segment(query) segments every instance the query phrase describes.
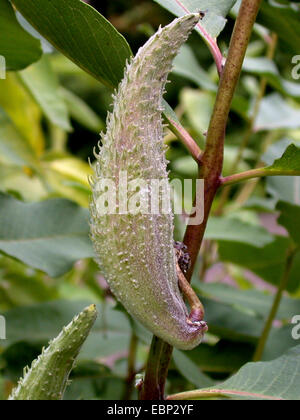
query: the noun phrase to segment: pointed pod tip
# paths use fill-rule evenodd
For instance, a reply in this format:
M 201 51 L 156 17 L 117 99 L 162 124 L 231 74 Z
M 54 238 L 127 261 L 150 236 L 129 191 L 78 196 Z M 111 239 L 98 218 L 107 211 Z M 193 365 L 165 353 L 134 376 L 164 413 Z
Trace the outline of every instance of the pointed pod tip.
M 91 304 L 90 306 L 86 308 L 86 311 L 89 312 L 97 313 L 96 304 Z

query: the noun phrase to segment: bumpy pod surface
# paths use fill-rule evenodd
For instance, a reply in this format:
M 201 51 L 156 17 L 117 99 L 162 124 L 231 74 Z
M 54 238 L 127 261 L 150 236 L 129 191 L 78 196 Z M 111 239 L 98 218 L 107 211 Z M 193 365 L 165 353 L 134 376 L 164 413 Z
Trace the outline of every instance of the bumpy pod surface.
M 138 178 L 148 181 L 155 179 L 168 181 L 167 164 L 163 142 L 162 107 L 162 98 L 167 77 L 172 67 L 172 61 L 198 21 L 199 14 L 190 14 L 174 21 L 166 27 L 159 30 L 139 51 L 135 58 L 126 67 L 124 78 L 114 98 L 114 108 L 107 120 L 107 132 L 102 137 L 95 173 L 92 183 L 93 196 L 90 204 L 91 218 L 91 235 L 99 265 L 109 284 L 112 291 L 128 311 L 133 316 L 157 336 L 179 349 L 191 349 L 199 344 L 203 336 L 203 331 L 201 325 L 187 322 L 188 314 L 186 306 L 179 290 L 173 241 L 173 216 L 170 201 L 167 211 L 147 214 L 127 212 L 120 209 L 121 201 L 118 194 L 122 187 L 120 171 L 126 171 L 128 183 Z M 110 179 L 116 184 L 117 210 L 115 214 L 103 214 L 103 197 L 105 189 L 102 179 Z M 128 203 L 134 197 L 135 191 L 130 191 L 128 195 Z
M 31 368 L 24 368 L 24 377 L 19 381 L 18 385 L 13 391 L 8 400 L 61 400 L 68 382 L 69 375 L 74 365 L 75 360 L 93 325 L 97 317 L 97 313 L 95 305 L 91 305 L 73 319 L 71 323 L 63 329 L 59 336 L 49 343 L 49 347 L 43 350 L 42 354 L 33 362 Z

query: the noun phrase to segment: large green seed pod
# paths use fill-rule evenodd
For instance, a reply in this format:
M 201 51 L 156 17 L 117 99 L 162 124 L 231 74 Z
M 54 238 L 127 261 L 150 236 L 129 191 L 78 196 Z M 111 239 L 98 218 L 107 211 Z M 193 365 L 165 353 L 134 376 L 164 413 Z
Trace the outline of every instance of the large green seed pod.
M 126 68 L 124 77 L 114 98 L 114 111 L 108 116 L 106 133 L 102 137 L 102 145 L 97 160 L 95 175 L 92 181 L 93 196 L 90 207 L 91 213 L 91 234 L 99 265 L 109 284 L 112 291 L 129 312 L 157 336 L 179 349 L 190 349 L 200 344 L 203 334 L 203 324 L 189 321 L 187 309 L 179 290 L 173 242 L 173 217 L 170 200 L 165 214 L 144 214 L 124 211 L 121 196 L 125 170 L 129 183 L 136 179 L 168 181 L 167 164 L 163 143 L 162 108 L 162 97 L 167 77 L 171 69 L 173 60 L 199 19 L 199 14 L 191 14 L 175 20 L 165 28 L 161 29 L 141 48 L 136 56 Z M 105 214 L 103 202 L 105 196 L 108 205 L 114 194 L 107 189 L 104 179 L 109 179 L 115 182 L 117 206 L 115 214 Z M 128 203 L 135 200 L 136 189 L 128 193 Z M 145 190 L 145 196 L 150 192 Z M 140 197 L 144 196 L 140 190 Z
M 75 360 L 93 325 L 97 317 L 97 313 L 95 305 L 91 305 L 78 315 L 73 320 L 68 326 L 63 329 L 59 336 L 49 343 L 49 347 L 43 350 L 42 354 L 32 363 L 31 369 L 27 368 L 24 369 L 24 377 L 19 381 L 18 385 L 13 391 L 8 400 L 61 400 L 67 385 L 69 375 L 74 365 Z

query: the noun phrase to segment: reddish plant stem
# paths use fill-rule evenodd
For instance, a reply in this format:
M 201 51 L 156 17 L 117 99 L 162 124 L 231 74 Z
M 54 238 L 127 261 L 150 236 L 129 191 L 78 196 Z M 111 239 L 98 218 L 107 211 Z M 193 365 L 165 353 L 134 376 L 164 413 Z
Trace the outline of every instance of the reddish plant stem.
M 140 394 L 140 400 L 163 400 L 164 398 L 166 378 L 167 378 L 168 370 L 172 355 L 173 347 L 166 343 L 162 340 L 155 336 L 153 336 L 152 342 L 149 355 L 148 362 L 146 368 L 146 373 L 143 385 Z
M 136 361 L 136 356 L 138 343 L 138 339 L 133 329 L 132 330 L 130 342 L 128 358 L 127 377 L 125 383 L 125 387 L 124 391 L 123 400 L 130 400 L 131 398 L 132 393 L 134 389 L 134 384 L 136 373 L 135 367 Z
M 187 274 L 187 279 L 190 280 L 194 269 L 205 231 L 208 218 L 213 201 L 220 184 L 220 177 L 222 171 L 225 133 L 232 100 L 240 75 L 244 58 L 256 17 L 262 0 L 243 0 L 241 6 L 232 36 L 227 60 L 221 78 L 215 105 L 207 136 L 206 147 L 201 159 L 202 165 L 199 171 L 200 178 L 204 178 L 205 182 L 205 214 L 204 221 L 200 226 L 188 225 L 185 236 L 184 241 L 188 248 L 192 263 L 191 268 Z M 172 353 L 172 347 L 158 338 L 154 336 L 151 347 L 146 371 L 145 380 L 141 392 L 140 398 L 144 400 L 157 400 L 164 399 L 164 390 L 167 377 L 168 369 Z

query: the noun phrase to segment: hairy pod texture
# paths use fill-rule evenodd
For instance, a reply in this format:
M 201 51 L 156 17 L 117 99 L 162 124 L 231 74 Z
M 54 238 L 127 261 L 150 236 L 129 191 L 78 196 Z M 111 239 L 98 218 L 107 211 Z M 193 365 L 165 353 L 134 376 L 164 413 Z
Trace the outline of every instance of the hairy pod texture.
M 91 183 L 93 192 L 90 208 L 91 214 L 91 235 L 99 265 L 109 284 L 112 291 L 128 311 L 133 316 L 157 336 L 179 349 L 191 349 L 199 344 L 203 336 L 203 330 L 201 324 L 188 322 L 188 312 L 178 287 L 175 256 L 173 245 L 173 216 L 170 200 L 167 211 L 158 214 L 126 213 L 121 208 L 121 201 L 119 193 L 122 189 L 120 171 L 126 171 L 128 184 L 137 179 L 165 181 L 168 186 L 168 176 L 163 139 L 162 110 L 162 98 L 168 74 L 171 70 L 173 60 L 199 19 L 199 14 L 191 14 L 175 20 L 169 25 L 161 29 L 141 48 L 136 56 L 126 67 L 124 77 L 114 98 L 114 108 L 107 120 L 107 133 L 103 134 L 94 177 Z M 115 183 L 117 192 L 117 214 L 104 214 L 102 206 L 105 189 L 102 179 L 110 179 Z M 134 188 L 128 194 L 128 202 L 134 199 L 136 192 Z M 140 193 L 140 197 L 152 193 L 151 188 Z
M 49 347 L 43 350 L 42 354 L 33 362 L 31 368 L 25 368 L 23 377 L 19 382 L 17 387 L 13 390 L 9 400 L 62 400 L 68 381 L 69 375 L 74 365 L 75 360 L 93 325 L 97 317 L 97 313 L 95 305 L 91 305 L 78 315 L 73 320 L 68 326 L 63 329 L 59 336 L 49 343 Z

